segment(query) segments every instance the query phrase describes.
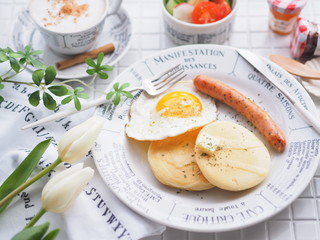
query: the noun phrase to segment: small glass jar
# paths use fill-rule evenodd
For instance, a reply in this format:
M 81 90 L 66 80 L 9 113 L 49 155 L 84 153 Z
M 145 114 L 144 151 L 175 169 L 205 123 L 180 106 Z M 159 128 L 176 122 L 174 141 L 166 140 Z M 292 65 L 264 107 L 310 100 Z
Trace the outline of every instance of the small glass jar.
M 303 18 L 298 18 L 298 19 L 294 26 L 294 31 L 293 31 L 290 43 L 290 52 L 292 56 L 297 59 L 309 59 L 315 56 L 320 56 L 320 25 Z
M 307 0 L 268 0 L 269 5 L 270 7 L 269 22 L 269 26 L 272 31 L 278 34 L 282 35 L 286 35 L 291 33 L 293 29 L 293 27 L 303 8 L 306 4 Z

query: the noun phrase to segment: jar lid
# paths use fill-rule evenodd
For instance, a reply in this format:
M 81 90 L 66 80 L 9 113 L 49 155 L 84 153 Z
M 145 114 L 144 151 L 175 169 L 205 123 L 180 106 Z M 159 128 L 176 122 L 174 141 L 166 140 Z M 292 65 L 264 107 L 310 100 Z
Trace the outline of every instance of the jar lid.
M 300 58 L 303 54 L 307 44 L 308 36 L 311 30 L 313 32 L 317 31 L 317 29 L 315 29 L 315 24 L 311 22 L 308 20 L 302 18 L 298 18 L 297 22 L 295 24 L 290 43 L 290 52 L 293 58 Z
M 285 14 L 292 14 L 301 11 L 304 6 L 306 5 L 307 1 L 308 0 L 268 0 L 268 2 L 271 8 L 276 11 Z

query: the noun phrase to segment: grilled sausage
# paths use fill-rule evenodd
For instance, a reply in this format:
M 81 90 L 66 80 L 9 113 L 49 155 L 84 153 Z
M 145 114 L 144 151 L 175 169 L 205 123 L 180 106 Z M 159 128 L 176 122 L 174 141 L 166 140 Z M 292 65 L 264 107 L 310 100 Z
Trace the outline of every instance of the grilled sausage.
M 286 142 L 285 137 L 283 133 L 271 117 L 261 108 L 255 103 L 245 96 L 236 90 L 227 85 L 221 81 L 205 75 L 198 75 L 194 80 L 194 84 L 197 89 L 202 92 L 207 94 L 216 99 L 225 103 L 238 112 L 251 122 L 260 132 L 265 138 L 268 142 L 276 151 L 281 152 L 285 149 Z

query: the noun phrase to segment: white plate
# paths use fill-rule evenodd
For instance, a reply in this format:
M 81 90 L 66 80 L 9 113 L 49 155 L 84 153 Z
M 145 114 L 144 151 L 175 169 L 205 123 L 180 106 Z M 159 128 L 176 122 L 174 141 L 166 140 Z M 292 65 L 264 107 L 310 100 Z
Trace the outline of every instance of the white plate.
M 239 192 L 228 192 L 217 188 L 200 192 L 185 191 L 164 186 L 157 181 L 150 170 L 147 160 L 148 143 L 135 141 L 126 137 L 124 127 L 128 119 L 128 112 L 132 100 L 125 100 L 116 108 L 112 105 L 104 105 L 96 109 L 96 114 L 104 116 L 105 120 L 104 130 L 98 139 L 94 151 L 95 162 L 102 177 L 110 189 L 126 204 L 140 214 L 152 220 L 174 228 L 190 231 L 208 232 L 229 231 L 249 226 L 262 221 L 281 211 L 300 195 L 315 173 L 319 158 L 319 135 L 301 119 L 287 99 L 271 84 L 237 54 L 234 48 L 215 45 L 191 45 L 169 49 L 147 58 L 130 67 L 117 77 L 116 81 L 125 82 L 130 81 L 132 85 L 139 85 L 141 79 L 154 75 L 181 62 L 190 80 L 199 74 L 205 74 L 222 80 L 247 96 L 265 109 L 279 125 L 287 137 L 287 145 L 284 153 L 278 153 L 271 149 L 265 141 L 252 125 L 248 124 L 244 118 L 222 103 L 218 103 L 219 114 L 217 119 L 236 122 L 253 131 L 269 148 L 272 159 L 271 172 L 263 183 L 252 189 Z M 315 107 L 309 96 L 300 84 L 289 74 L 282 70 L 275 64 L 265 58 L 266 68 L 274 73 L 296 100 L 304 104 L 312 113 L 316 113 Z
M 128 51 L 132 37 L 132 24 L 127 11 L 121 7 L 117 13 L 106 18 L 103 30 L 96 44 L 91 48 L 94 49 L 111 42 L 115 43 L 115 51 L 112 53 L 105 56 L 104 64 L 113 65 L 120 60 L 127 51 Z M 71 56 L 61 55 L 54 52 L 47 46 L 44 40 L 34 24 L 27 10 L 24 10 L 19 13 L 13 25 L 11 36 L 11 44 L 13 49 L 18 50 L 22 50 L 27 45 L 31 45 L 37 50 L 43 50 L 43 54 L 39 55 L 39 59 L 47 65 L 55 65 L 55 63 L 70 57 Z M 88 77 L 88 74 L 86 73 L 87 67 L 86 63 L 82 63 L 66 69 L 57 71 L 57 78 L 63 79 L 67 79 Z M 31 66 L 30 69 L 34 70 Z
M 317 97 L 320 97 L 320 82 L 319 80 L 307 79 L 301 78 L 301 82 L 308 92 Z M 305 65 L 306 65 L 315 70 L 320 71 L 320 57 L 316 58 L 314 58 L 306 62 Z

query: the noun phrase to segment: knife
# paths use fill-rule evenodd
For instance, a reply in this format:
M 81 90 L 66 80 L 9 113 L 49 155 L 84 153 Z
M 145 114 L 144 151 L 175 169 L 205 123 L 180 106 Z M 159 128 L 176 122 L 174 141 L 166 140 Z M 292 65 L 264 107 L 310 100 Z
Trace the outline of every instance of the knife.
M 311 113 L 292 97 L 292 95 L 285 89 L 274 75 L 267 69 L 266 68 L 266 64 L 261 58 L 254 54 L 246 50 L 240 49 L 236 49 L 236 50 L 240 56 L 256 69 L 267 79 L 277 87 L 287 98 L 290 101 L 297 111 L 306 122 L 311 125 L 318 134 L 320 134 L 320 120 L 314 117 Z

